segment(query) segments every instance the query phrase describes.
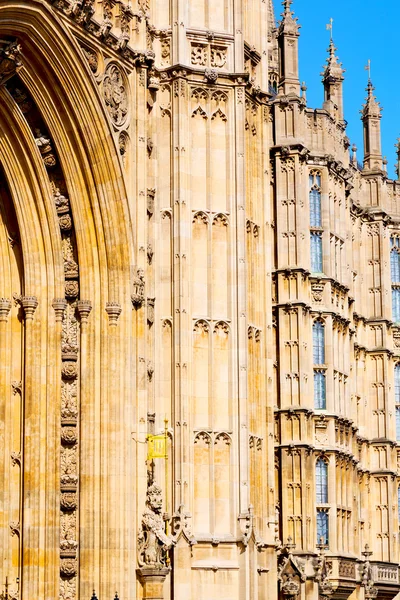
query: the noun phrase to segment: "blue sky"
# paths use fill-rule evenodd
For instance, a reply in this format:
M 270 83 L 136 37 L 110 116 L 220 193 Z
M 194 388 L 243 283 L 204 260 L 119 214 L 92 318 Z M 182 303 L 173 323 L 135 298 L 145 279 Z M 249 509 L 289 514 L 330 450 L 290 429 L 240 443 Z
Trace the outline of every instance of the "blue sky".
M 395 150 L 394 145 L 400 134 L 400 73 L 398 36 L 397 29 L 400 18 L 400 0 L 337 0 L 330 2 L 323 0 L 294 0 L 292 7 L 301 24 L 299 46 L 300 80 L 307 83 L 307 105 L 313 108 L 321 107 L 323 100 L 323 88 L 320 75 L 327 53 L 329 42 L 329 33 L 326 29 L 326 23 L 333 17 L 333 37 L 338 56 L 346 71 L 344 85 L 344 110 L 345 118 L 348 122 L 347 135 L 358 148 L 357 156 L 360 161 L 363 157 L 362 126 L 359 112 L 366 96 L 365 90 L 369 76 L 364 68 L 371 59 L 371 77 L 375 90 L 375 95 L 384 108 L 381 122 L 382 138 L 382 154 L 387 156 L 389 177 L 394 177 Z M 280 0 L 274 0 L 275 15 L 278 20 L 282 9 Z

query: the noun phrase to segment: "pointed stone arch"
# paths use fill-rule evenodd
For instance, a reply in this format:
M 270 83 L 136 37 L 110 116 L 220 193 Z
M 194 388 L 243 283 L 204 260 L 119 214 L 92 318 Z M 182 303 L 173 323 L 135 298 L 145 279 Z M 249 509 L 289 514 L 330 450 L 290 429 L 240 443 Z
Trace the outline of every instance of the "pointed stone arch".
M 120 543 L 119 555 L 113 554 L 115 576 L 123 589 L 128 579 L 135 580 L 134 565 L 127 577 L 125 564 L 126 549 L 134 543 L 135 523 L 130 534 L 122 522 L 125 506 L 117 516 L 109 511 L 114 490 L 129 475 L 125 460 L 130 442 L 128 427 L 116 437 L 116 424 L 109 424 L 109 414 L 121 412 L 127 400 L 131 376 L 118 356 L 129 356 L 131 327 L 130 274 L 135 263 L 133 237 L 121 159 L 110 119 L 91 71 L 78 44 L 51 7 L 40 0 L 12 1 L 0 5 L 0 33 L 4 39 L 18 39 L 22 49 L 22 64 L 17 75 L 30 94 L 42 117 L 56 150 L 65 179 L 74 224 L 80 276 L 80 298 L 91 301 L 80 306 L 80 385 L 78 393 L 82 408 L 79 446 L 81 533 L 79 541 L 80 575 L 74 590 L 64 583 L 75 565 L 63 563 L 60 576 L 60 479 L 61 323 L 65 281 L 60 226 L 46 169 L 23 114 L 5 87 L 0 88 L 0 159 L 17 217 L 23 264 L 23 295 L 20 308 L 25 314 L 25 349 L 22 389 L 25 426 L 25 454 L 27 458 L 20 530 L 24 540 L 22 593 L 57 600 L 62 593 L 90 596 L 93 584 L 105 597 L 112 592 L 100 574 L 110 570 L 110 548 L 105 548 L 99 561 L 96 551 L 101 534 L 106 539 L 108 530 L 118 531 Z M 112 439 L 116 440 L 112 454 L 106 454 Z M 111 306 L 118 316 L 109 320 Z M 110 477 L 117 472 L 118 483 Z M 63 504 L 71 506 L 66 495 Z M 103 484 L 99 486 L 100 468 Z M 38 471 L 32 478 L 35 463 Z

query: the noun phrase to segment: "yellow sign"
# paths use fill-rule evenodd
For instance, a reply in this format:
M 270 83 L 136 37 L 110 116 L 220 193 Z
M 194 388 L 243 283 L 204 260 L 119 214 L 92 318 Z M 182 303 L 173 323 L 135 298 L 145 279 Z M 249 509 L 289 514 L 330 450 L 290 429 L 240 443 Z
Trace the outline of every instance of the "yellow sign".
M 162 435 L 151 435 L 147 436 L 148 446 L 148 461 L 156 458 L 167 458 L 166 449 L 166 437 L 163 433 Z

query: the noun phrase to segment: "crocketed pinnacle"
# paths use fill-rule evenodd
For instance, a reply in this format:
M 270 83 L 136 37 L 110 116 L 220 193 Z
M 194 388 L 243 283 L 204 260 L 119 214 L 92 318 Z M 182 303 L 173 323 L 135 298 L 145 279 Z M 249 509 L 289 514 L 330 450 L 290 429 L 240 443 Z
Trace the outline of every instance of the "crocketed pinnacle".
M 294 17 L 294 12 L 291 11 L 292 0 L 283 0 L 282 4 L 285 12 L 281 13 L 282 18 L 281 22 L 279 26 L 279 34 L 285 34 L 298 36 L 299 34 L 300 25 L 296 22 L 298 21 L 297 17 Z
M 361 115 L 362 113 L 362 119 L 373 118 L 381 118 L 382 108 L 373 93 L 375 89 L 370 79 L 369 78 L 368 84 L 366 89 L 367 93 L 367 98 L 365 103 L 362 108 Z
M 337 49 L 334 45 L 333 40 L 331 40 L 328 49 L 328 56 L 326 64 L 324 66 L 324 70 L 321 75 L 323 76 L 323 81 L 330 82 L 335 82 L 339 80 L 344 80 L 343 75 L 345 71 L 342 67 L 342 63 L 339 63 L 338 58 L 335 53 Z

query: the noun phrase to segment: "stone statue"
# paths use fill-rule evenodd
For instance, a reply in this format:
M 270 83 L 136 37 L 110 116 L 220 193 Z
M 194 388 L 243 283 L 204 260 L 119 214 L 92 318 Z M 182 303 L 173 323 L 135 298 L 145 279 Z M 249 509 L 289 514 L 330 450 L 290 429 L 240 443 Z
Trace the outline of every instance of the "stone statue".
M 161 489 L 157 484 L 153 483 L 147 488 L 146 507 L 143 513 L 141 530 L 139 531 L 138 542 L 138 560 L 140 567 L 162 569 L 167 566 L 167 550 L 176 542 L 166 534 L 164 528 L 164 523 L 162 515 L 162 494 Z
M 145 285 L 144 278 L 144 272 L 142 268 L 138 268 L 137 273 L 133 280 L 133 292 L 131 297 L 133 305 L 137 308 L 140 308 L 143 304 L 145 299 L 144 292 Z

